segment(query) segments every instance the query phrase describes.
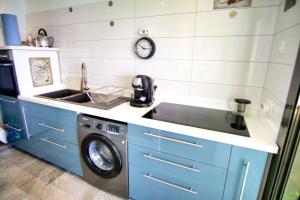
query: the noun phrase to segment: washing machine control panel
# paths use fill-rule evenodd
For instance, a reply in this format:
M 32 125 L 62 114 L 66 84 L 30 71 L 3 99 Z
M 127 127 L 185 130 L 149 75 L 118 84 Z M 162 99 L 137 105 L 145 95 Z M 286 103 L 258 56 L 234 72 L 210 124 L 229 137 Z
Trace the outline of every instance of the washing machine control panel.
M 100 123 L 96 123 L 95 125 L 95 129 L 102 130 L 102 124 Z

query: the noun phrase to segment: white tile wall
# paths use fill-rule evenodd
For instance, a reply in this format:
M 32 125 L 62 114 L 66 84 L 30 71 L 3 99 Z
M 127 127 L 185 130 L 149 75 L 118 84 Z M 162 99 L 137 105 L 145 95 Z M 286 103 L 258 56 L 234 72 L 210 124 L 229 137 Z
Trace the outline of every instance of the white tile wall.
M 149 28 L 151 37 L 193 37 L 194 35 L 195 16 L 194 12 L 189 14 L 165 15 L 166 16 L 157 16 L 141 18 L 137 18 L 136 21 L 136 26 L 137 30 L 139 30 L 146 27 Z
M 284 2 L 286 1 L 283 1 L 283 2 L 279 8 L 278 18 L 278 22 L 276 28 L 276 33 L 282 31 L 295 25 L 300 23 L 300 2 L 298 1 L 297 0 L 296 5 L 286 12 L 284 12 Z
M 283 1 L 279 9 L 277 24 L 273 42 L 271 50 L 270 61 L 266 74 L 262 99 L 262 102 L 271 105 L 272 110 L 268 113 L 260 113 L 265 116 L 268 124 L 274 129 L 274 133 L 276 133 L 272 136 L 276 139 L 278 134 L 286 102 L 287 95 L 294 67 L 299 46 L 300 38 L 300 4 L 299 0 L 294 7 L 289 10 L 285 12 L 283 10 L 285 1 Z
M 195 82 L 208 83 L 223 84 L 234 85 L 247 86 L 262 87 L 264 83 L 265 75 L 267 67 L 267 63 L 247 62 L 233 62 L 211 61 L 194 61 L 192 69 L 192 81 Z
M 282 32 L 280 32 L 274 36 L 271 52 L 270 62 L 286 64 L 293 65 L 295 62 L 297 53 L 299 46 L 300 25 L 300 24 Z
M 110 1 L 106 0 L 105 1 L 101 1 L 94 3 L 88 5 L 89 8 L 90 18 L 91 21 L 98 21 L 115 19 L 132 18 L 135 16 L 135 0 L 114 0 L 113 2 L 113 6 L 109 8 L 108 2 Z
M 134 38 L 135 36 L 135 20 L 133 19 L 124 19 L 120 20 L 113 20 L 114 25 L 112 26 L 110 25 L 111 21 L 92 22 L 90 25 L 90 38 L 91 40 L 112 39 L 127 39 Z
M 133 59 L 117 59 L 97 58 L 91 58 L 89 59 L 88 60 L 88 75 L 98 74 L 107 75 L 123 76 L 127 76 L 131 77 L 135 75 L 135 64 L 134 66 L 135 60 Z
M 214 84 L 196 83 L 191 83 L 191 96 L 199 96 L 203 98 L 217 100 L 215 101 L 225 102 L 223 101 L 228 102 L 228 107 L 231 107 L 230 106 L 229 102 L 233 101 L 236 98 L 245 98 L 251 100 L 252 104 L 248 106 L 253 113 L 259 104 L 261 99 L 262 88 L 248 87 L 237 86 L 227 85 Z
M 157 0 L 150 0 L 152 1 L 146 0 L 136 0 L 136 17 L 147 16 L 161 15 L 178 13 L 182 13 L 195 12 L 196 8 L 196 0 L 163 0 L 165 1 Z
M 196 36 L 213 36 L 236 35 L 273 35 L 274 31 L 277 13 L 277 7 L 262 7 L 264 8 L 241 9 L 237 10 L 237 15 L 234 17 L 230 17 L 229 15 L 232 10 L 224 10 L 205 12 L 201 12 L 197 13 L 196 24 Z
M 49 26 L 47 27 L 47 31 L 49 35 L 55 38 L 55 42 L 60 41 L 72 41 L 85 40 L 89 40 L 90 29 L 88 23 L 83 23 L 81 24 L 75 24 L 59 26 Z
M 275 18 L 280 0 L 254 0 L 250 8 L 233 9 L 237 12 L 237 17 L 228 18 L 228 13 L 231 9 L 213 10 L 213 0 L 114 0 L 112 8 L 108 6 L 108 0 L 95 1 L 86 3 L 82 1 L 74 3 L 73 12 L 69 12 L 67 7 L 59 7 L 48 2 L 47 6 L 52 9 L 48 11 L 39 10 L 36 6 L 27 6 L 36 12 L 26 14 L 28 23 L 35 32 L 40 27 L 44 27 L 55 40 L 55 46 L 60 48 L 61 68 L 63 78 L 67 82 L 73 82 L 79 78 L 81 62 L 86 62 L 88 66 L 88 76 L 90 84 L 110 84 L 131 87 L 131 79 L 136 74 L 147 74 L 154 78 L 158 88 L 157 95 L 189 95 L 202 98 L 210 98 L 227 104 L 228 99 L 235 97 L 245 97 L 251 99 L 256 106 L 260 98 L 270 52 L 273 34 L 275 29 Z M 137 32 L 142 28 L 148 28 L 150 32 L 149 37 L 153 38 L 156 45 L 156 54 L 149 60 L 141 60 L 136 57 L 133 50 L 136 39 L 140 37 Z M 65 0 L 61 5 L 70 6 Z M 115 25 L 111 28 L 110 21 L 114 21 Z M 36 0 L 29 0 L 29 4 Z
M 270 63 L 268 67 L 268 71 L 267 71 L 265 83 L 264 87 L 271 93 L 281 102 L 285 102 L 286 100 L 290 84 L 291 79 L 293 72 L 294 66 L 292 65 L 286 65 L 276 64 Z
M 155 38 L 154 41 L 156 44 L 156 52 L 154 56 L 152 57 L 155 59 L 184 59 L 191 60 L 193 56 L 193 46 L 194 38 Z
M 111 58 L 135 58 L 134 52 L 132 51 L 134 44 L 135 41 L 131 39 L 121 39 L 119 40 L 107 40 L 91 41 L 90 44 L 90 56 L 92 57 Z
M 192 61 L 188 60 L 137 60 L 136 63 L 136 73 L 139 74 L 143 74 L 147 75 L 156 79 L 173 80 L 186 81 L 190 81 L 191 71 Z
M 197 37 L 196 36 L 194 46 L 195 44 L 194 57 L 195 60 L 208 60 L 231 61 L 247 61 L 268 62 L 272 41 L 272 36 L 229 36 L 227 37 Z

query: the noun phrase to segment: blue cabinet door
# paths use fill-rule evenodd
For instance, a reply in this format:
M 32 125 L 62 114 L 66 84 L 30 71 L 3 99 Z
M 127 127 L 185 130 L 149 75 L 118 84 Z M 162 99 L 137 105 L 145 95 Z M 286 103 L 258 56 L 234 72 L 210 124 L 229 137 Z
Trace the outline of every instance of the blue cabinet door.
M 25 137 L 24 134 L 25 134 L 23 124 L 23 119 L 20 107 L 19 102 L 16 98 L 2 95 L 0 95 L 0 102 L 2 109 L 2 118 L 5 130 L 7 131 L 7 139 L 9 143 L 11 143 L 15 141 L 20 140 Z
M 233 146 L 228 171 L 227 179 L 225 185 L 224 200 L 256 200 L 258 195 L 262 179 L 267 158 L 267 153 L 249 149 Z
M 34 103 L 22 101 L 22 106 L 25 107 L 25 116 L 27 116 L 27 124 L 28 134 L 30 138 L 30 141 L 34 141 L 34 150 L 28 146 L 28 141 L 24 140 L 21 145 L 27 152 L 31 153 L 36 150 L 37 153 L 33 154 L 43 159 L 52 163 L 57 166 L 61 167 L 78 175 L 82 176 L 82 171 L 80 161 L 79 151 L 76 126 L 77 120 L 76 121 L 77 116 L 76 112 L 66 110 Z

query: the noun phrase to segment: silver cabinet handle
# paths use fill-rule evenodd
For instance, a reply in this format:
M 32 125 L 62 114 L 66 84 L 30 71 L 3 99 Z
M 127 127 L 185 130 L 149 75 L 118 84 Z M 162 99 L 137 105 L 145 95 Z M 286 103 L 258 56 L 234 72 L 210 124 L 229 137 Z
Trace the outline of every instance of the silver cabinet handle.
M 52 126 L 50 126 L 45 123 L 38 123 L 38 125 L 51 129 L 61 132 L 62 132 L 66 131 L 64 129 L 60 129 Z
M 13 65 L 10 63 L 0 63 L 0 66 L 6 67 L 11 66 Z
M 5 101 L 3 102 L 13 103 L 13 104 L 17 102 L 15 101 L 13 101 L 5 99 L 0 97 L 0 100 Z
M 0 54 L 0 58 L 8 58 L 8 55 L 2 54 Z
M 27 139 L 30 139 L 29 131 L 27 121 L 26 112 L 25 114 L 26 109 L 23 105 L 21 108 L 22 114 L 24 121 L 25 130 Z
M 180 164 L 170 161 L 166 160 L 156 157 L 151 154 L 144 154 L 143 156 L 150 159 L 158 161 L 169 164 L 175 166 L 186 169 L 191 170 L 196 172 L 200 172 L 200 170 L 196 169 L 193 165 L 191 166 L 186 165 L 182 164 Z
M 243 199 L 244 191 L 246 183 L 248 176 L 249 169 L 250 165 L 250 162 L 248 162 L 244 164 L 245 168 L 245 170 L 242 184 L 239 197 L 239 200 L 242 200 Z
M 20 128 L 16 128 L 8 124 L 4 124 L 4 126 L 10 129 L 14 130 L 18 132 L 21 132 L 23 130 Z
M 177 189 L 185 191 L 190 193 L 197 194 L 198 194 L 197 192 L 192 189 L 192 187 L 185 187 L 181 186 L 171 183 L 168 182 L 164 180 L 157 178 L 153 177 L 151 173 L 149 174 L 144 174 L 144 177 L 151 180 L 164 184 Z
M 188 142 L 172 138 L 158 135 L 152 134 L 154 133 L 144 132 L 144 136 L 145 135 L 152 137 L 158 138 L 170 141 L 179 143 L 193 146 L 201 148 L 205 146 L 196 143 Z
M 67 149 L 67 145 L 66 144 L 64 145 L 59 144 L 51 141 L 49 140 L 47 139 L 49 138 L 42 138 L 41 140 L 46 142 L 57 146 L 62 148 Z

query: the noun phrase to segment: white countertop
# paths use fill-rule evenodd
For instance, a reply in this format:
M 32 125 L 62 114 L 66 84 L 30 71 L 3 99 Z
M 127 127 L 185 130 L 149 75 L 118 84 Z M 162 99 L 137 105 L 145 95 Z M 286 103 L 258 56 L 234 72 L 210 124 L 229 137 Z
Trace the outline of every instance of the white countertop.
M 141 117 L 161 102 L 157 100 L 151 107 L 143 108 L 138 108 L 130 106 L 128 102 L 115 107 L 109 110 L 103 110 L 84 106 L 77 104 L 70 103 L 59 101 L 38 97 L 31 95 L 21 95 L 19 99 L 32 102 L 60 108 L 101 117 L 125 122 L 148 127 L 176 133 L 199 138 L 234 145 L 253 149 L 271 153 L 277 153 L 279 148 L 268 132 L 269 131 L 261 122 L 257 116 L 245 116 L 245 120 L 251 137 L 246 137 L 215 131 L 171 123 L 143 118 Z M 168 102 L 165 98 L 164 102 Z

